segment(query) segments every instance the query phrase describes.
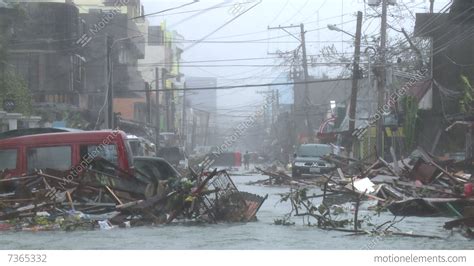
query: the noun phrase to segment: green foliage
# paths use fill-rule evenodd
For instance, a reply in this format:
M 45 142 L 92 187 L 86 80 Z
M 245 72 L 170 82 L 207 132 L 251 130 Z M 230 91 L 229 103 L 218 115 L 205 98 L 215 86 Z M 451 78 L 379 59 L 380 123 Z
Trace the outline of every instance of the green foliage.
M 89 129 L 91 124 L 84 117 L 84 113 L 77 111 L 63 111 L 55 109 L 47 108 L 35 110 L 35 114 L 42 117 L 42 122 L 66 121 L 66 127 L 70 128 L 81 129 L 85 130 Z
M 5 71 L 5 73 L 0 76 L 0 105 L 7 99 L 15 101 L 16 105 L 14 112 L 22 113 L 29 116 L 32 112 L 32 98 L 28 89 L 25 83 L 21 78 L 14 74 Z
M 82 129 L 88 129 L 88 128 L 90 125 L 90 123 L 84 118 L 82 113 L 78 112 L 68 111 L 65 115 L 65 119 L 67 126 L 67 127 L 71 128 Z
M 405 142 L 407 150 L 411 150 L 414 146 L 416 142 L 417 118 L 418 120 L 418 102 L 416 98 L 412 96 L 404 96 L 401 100 L 402 107 L 404 111 L 404 120 L 403 127 L 405 138 Z
M 464 91 L 463 93 L 463 97 L 460 99 L 459 104 L 460 108 L 460 112 L 466 114 L 471 113 L 473 108 L 472 107 L 474 100 L 473 94 L 474 92 L 470 82 L 469 78 L 463 75 L 462 74 L 461 78 Z
M 10 26 L 13 22 L 13 18 L 22 16 L 23 14 L 18 6 L 15 6 L 15 13 L 11 16 L 5 16 L 0 18 L 0 105 L 6 99 L 15 101 L 16 105 L 14 112 L 30 115 L 32 111 L 32 99 L 26 84 L 21 78 L 8 70 L 8 56 L 9 30 Z

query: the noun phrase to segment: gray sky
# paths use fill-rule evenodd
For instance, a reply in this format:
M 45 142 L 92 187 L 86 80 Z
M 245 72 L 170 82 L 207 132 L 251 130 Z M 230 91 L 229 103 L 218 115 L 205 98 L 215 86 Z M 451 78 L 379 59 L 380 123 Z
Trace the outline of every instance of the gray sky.
M 318 56 L 322 47 L 334 44 L 338 52 L 346 52 L 350 59 L 352 48 L 352 37 L 341 33 L 328 30 L 326 24 L 337 24 L 341 28 L 351 33 L 355 32 L 355 13 L 360 10 L 364 13 L 363 31 L 365 35 L 379 34 L 380 19 L 376 16 L 380 8 L 373 9 L 365 4 L 363 0 L 264 0 L 258 5 L 200 43 L 185 51 L 182 60 L 193 66 L 181 68 L 184 74 L 190 76 L 208 76 L 219 77 L 219 85 L 229 85 L 271 83 L 274 79 L 286 71 L 284 67 L 273 67 L 283 61 L 275 59 L 275 55 L 268 55 L 269 52 L 294 50 L 298 45 L 297 40 L 280 30 L 267 30 L 268 26 L 287 25 L 305 23 L 307 44 L 308 55 Z M 156 25 L 165 19 L 169 28 L 179 32 L 187 40 L 199 40 L 237 16 L 232 13 L 233 8 L 240 7 L 245 10 L 258 3 L 258 0 L 229 0 L 225 1 L 201 0 L 200 2 L 175 10 L 164 13 L 159 16 L 149 17 L 150 23 Z M 389 23 L 396 28 L 405 27 L 409 33 L 413 31 L 414 18 L 410 12 L 423 13 L 428 11 L 429 0 L 398 0 L 398 5 L 389 8 Z M 262 96 L 256 96 L 254 91 L 263 89 L 250 88 L 219 92 L 220 100 L 227 109 L 236 111 L 248 106 L 258 106 L 262 100 Z M 160 1 L 144 0 L 145 12 L 147 14 L 182 5 L 193 1 Z M 311 68 L 312 75 L 319 75 L 324 72 L 333 73 L 334 69 Z M 260 58 L 250 61 L 194 62 L 201 61 L 235 59 L 247 59 L 250 58 Z M 435 11 L 443 8 L 448 0 L 435 0 Z M 240 66 L 236 67 L 228 65 L 257 65 L 259 67 Z M 299 35 L 299 27 L 290 32 Z M 227 67 L 213 67 L 209 65 L 227 65 Z M 197 12 L 213 7 L 217 7 L 203 12 Z M 389 36 L 397 33 L 389 30 Z M 185 48 L 191 43 L 185 43 Z

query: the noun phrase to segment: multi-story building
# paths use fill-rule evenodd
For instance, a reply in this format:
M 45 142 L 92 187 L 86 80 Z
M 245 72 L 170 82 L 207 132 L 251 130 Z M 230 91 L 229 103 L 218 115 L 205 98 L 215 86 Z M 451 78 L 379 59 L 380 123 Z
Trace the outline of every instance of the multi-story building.
M 10 44 L 8 59 L 11 70 L 24 79 L 30 91 L 34 97 L 34 101 L 37 105 L 46 104 L 52 104 L 78 107 L 80 103 L 80 94 L 84 88 L 84 68 L 85 60 L 75 42 L 80 37 L 81 31 L 78 8 L 71 4 L 65 3 L 19 1 L 19 8 L 23 11 L 20 18 L 14 23 Z
M 98 118 L 105 117 L 105 100 L 108 87 L 112 87 L 117 98 L 124 94 L 129 95 L 131 90 L 143 89 L 145 83 L 137 69 L 138 59 L 144 58 L 145 47 L 142 26 L 145 20 L 141 17 L 143 8 L 138 0 L 111 1 L 107 0 L 46 1 L 21 0 L 15 1 L 24 12 L 14 25 L 9 52 L 9 63 L 17 74 L 25 80 L 31 93 L 33 94 L 35 107 L 83 111 L 90 123 L 94 125 Z
M 176 32 L 171 32 L 166 29 L 166 23 L 164 22 L 157 26 L 151 26 L 145 23 L 144 31 L 147 39 L 145 50 L 145 57 L 139 61 L 138 66 L 143 78 L 149 85 L 152 90 L 158 89 L 166 91 L 159 92 L 157 97 L 156 92 L 149 93 L 151 106 L 149 108 L 151 114 L 149 115 L 151 123 L 155 128 L 160 120 L 159 132 L 180 133 L 182 113 L 180 106 L 182 102 L 179 91 L 172 90 L 182 88 L 180 65 L 181 55 L 183 50 L 179 40 L 183 38 Z M 138 105 L 144 102 L 145 98 L 140 98 L 135 100 Z M 159 111 L 156 107 L 157 100 L 159 103 Z M 160 115 L 159 120 L 156 114 Z
M 145 38 L 141 26 L 145 21 L 142 15 L 142 8 L 138 0 L 130 1 L 75 0 L 74 4 L 78 7 L 84 33 L 75 41 L 82 47 L 83 55 L 86 61 L 84 65 L 86 79 L 84 83 L 83 107 L 105 118 L 106 95 L 109 87 L 113 90 L 114 101 L 121 98 L 142 97 L 143 93 L 133 93 L 132 90 L 143 90 L 145 84 L 137 68 L 138 60 L 145 57 Z M 114 113 L 120 113 L 119 109 L 114 107 Z

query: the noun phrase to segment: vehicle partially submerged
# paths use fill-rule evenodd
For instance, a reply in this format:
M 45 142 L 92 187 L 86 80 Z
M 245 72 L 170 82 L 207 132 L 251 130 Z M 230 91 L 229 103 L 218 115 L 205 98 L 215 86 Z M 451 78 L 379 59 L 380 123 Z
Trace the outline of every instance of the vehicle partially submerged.
M 263 197 L 256 195 L 239 191 L 229 175 L 226 171 L 217 171 L 204 173 L 200 175 L 193 172 L 191 177 L 184 177 L 168 162 L 162 158 L 144 157 L 134 157 L 137 175 L 142 180 L 146 180 L 154 185 L 147 193 L 159 197 L 165 197 L 167 194 L 164 186 L 174 187 L 178 184 L 183 184 L 188 187 L 193 186 L 196 192 L 203 188 L 199 203 L 195 205 L 194 214 L 201 219 L 210 222 L 226 221 L 227 222 L 246 222 L 256 220 L 256 214 L 268 196 Z
M 126 134 L 120 131 L 94 131 L 92 132 L 64 132 L 21 136 L 0 140 L 0 201 L 5 203 L 0 205 L 0 221 L 25 217 L 35 217 L 37 213 L 48 213 L 52 217 L 67 215 L 71 211 L 83 213 L 88 217 L 101 217 L 108 216 L 113 224 L 131 223 L 135 225 L 148 224 L 167 224 L 179 219 L 190 219 L 207 222 L 246 222 L 254 220 L 258 210 L 266 198 L 240 192 L 225 171 L 192 173 L 188 176 L 182 176 L 164 159 L 153 157 L 133 157 Z
M 130 147 L 126 140 L 126 133 L 119 131 L 79 131 L 75 132 L 63 132 L 26 135 L 22 134 L 14 137 L 0 139 L 0 172 L 7 173 L 16 176 L 28 175 L 39 169 L 53 169 L 63 171 L 74 169 L 79 165 L 88 166 L 83 168 L 88 168 L 95 165 L 90 163 L 97 158 L 102 158 L 116 165 L 119 171 L 108 169 L 110 173 L 121 175 L 126 174 L 133 175 L 133 158 Z
M 133 156 L 155 156 L 156 154 L 156 149 L 155 144 L 144 138 L 133 135 L 128 135 L 127 137 L 127 141 L 130 146 Z

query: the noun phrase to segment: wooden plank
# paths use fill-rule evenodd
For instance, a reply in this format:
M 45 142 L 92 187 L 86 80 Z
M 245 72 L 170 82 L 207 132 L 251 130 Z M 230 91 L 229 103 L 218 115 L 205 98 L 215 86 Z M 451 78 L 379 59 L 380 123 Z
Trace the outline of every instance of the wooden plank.
M 105 186 L 106 189 L 111 195 L 118 204 L 119 205 L 123 205 L 123 203 L 111 189 L 107 186 Z
M 1 178 L 0 183 L 5 183 L 19 181 L 27 180 L 35 178 L 38 178 L 38 176 L 28 176 L 24 177 L 12 178 L 6 179 L 2 179 Z
M 66 191 L 66 195 L 71 208 L 71 210 L 75 210 L 74 204 L 72 199 L 71 194 L 69 191 Z
M 341 168 L 337 168 L 337 171 L 339 176 L 343 181 L 345 178 L 344 174 Z

